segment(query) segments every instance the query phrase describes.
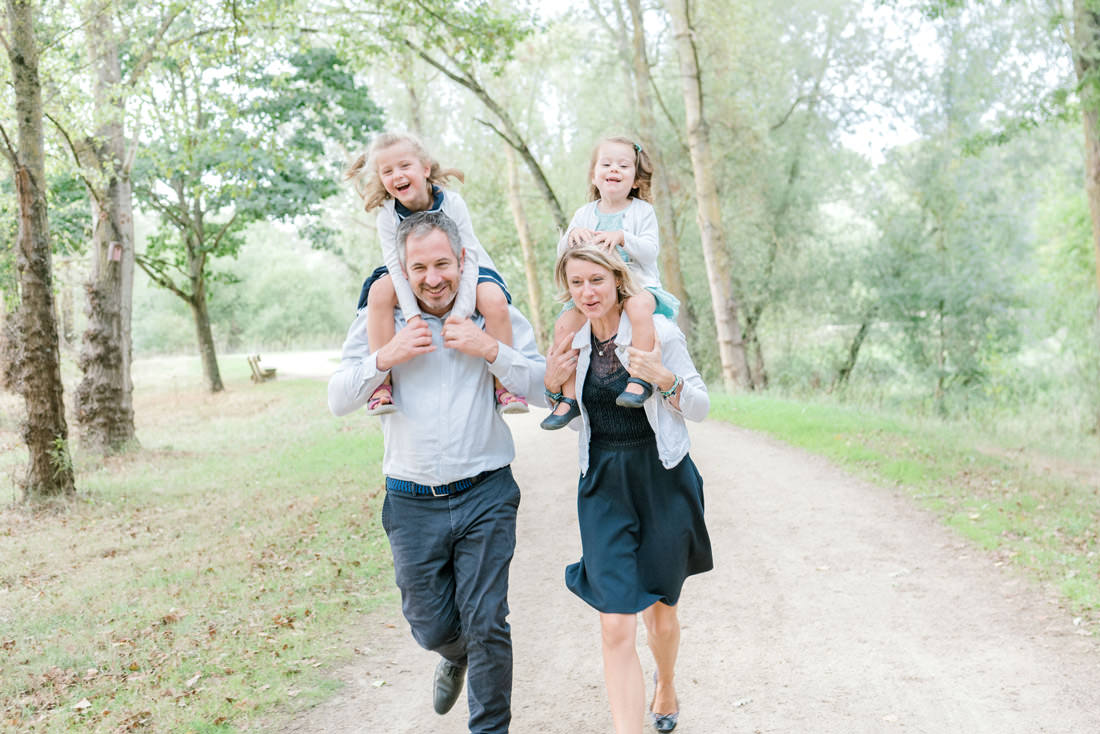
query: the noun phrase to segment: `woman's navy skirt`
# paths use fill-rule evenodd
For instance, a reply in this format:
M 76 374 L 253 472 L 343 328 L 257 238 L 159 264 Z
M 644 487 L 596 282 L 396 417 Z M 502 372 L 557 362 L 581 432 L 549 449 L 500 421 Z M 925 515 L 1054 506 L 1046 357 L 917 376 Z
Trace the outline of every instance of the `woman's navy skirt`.
M 672 469 L 665 469 L 660 462 L 655 439 L 627 446 L 590 444 L 589 470 L 578 482 L 578 512 L 582 549 L 582 560 L 565 568 L 566 586 L 596 610 L 608 613 L 638 613 L 658 601 L 675 606 L 686 578 L 713 568 L 711 546 L 703 516 L 704 504 L 702 479 L 689 455 Z

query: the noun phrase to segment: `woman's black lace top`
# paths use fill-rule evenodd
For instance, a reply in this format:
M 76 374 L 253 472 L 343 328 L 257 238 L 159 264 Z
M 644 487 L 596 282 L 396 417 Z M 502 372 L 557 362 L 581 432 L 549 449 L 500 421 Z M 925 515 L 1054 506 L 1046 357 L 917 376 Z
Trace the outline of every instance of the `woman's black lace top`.
M 591 442 L 618 445 L 631 445 L 654 439 L 654 435 L 643 408 L 624 408 L 616 405 L 615 399 L 625 389 L 629 375 L 615 354 L 614 335 L 607 342 L 599 342 L 593 335 L 590 365 L 583 385 L 583 401 L 589 417 L 591 429 Z

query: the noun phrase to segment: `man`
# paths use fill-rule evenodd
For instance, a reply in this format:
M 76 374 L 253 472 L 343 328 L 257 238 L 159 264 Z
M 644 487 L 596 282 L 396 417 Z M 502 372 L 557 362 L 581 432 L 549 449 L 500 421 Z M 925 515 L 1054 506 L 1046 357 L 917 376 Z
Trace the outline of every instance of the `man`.
M 464 258 L 457 227 L 443 212 L 420 212 L 405 219 L 397 230 L 398 256 L 424 316 L 406 324 L 400 310 L 395 311 L 396 333 L 391 342 L 371 351 L 366 338 L 366 309 L 361 309 L 344 343 L 341 366 L 329 382 L 329 406 L 335 415 L 345 415 L 364 405 L 376 387 L 391 373 L 399 412 L 382 416 L 386 489 L 381 521 L 389 539 L 404 614 L 419 645 L 442 655 L 435 674 L 433 700 L 436 712 L 447 713 L 456 701 L 468 670 L 469 729 L 475 734 L 497 734 L 509 731 L 512 657 L 507 600 L 508 573 L 515 543 L 515 523 L 520 494 L 509 467 L 515 451 L 510 432 L 494 407 L 493 376 L 517 394 L 541 396 L 545 364 L 535 347 L 531 326 L 517 311 L 511 309 L 515 349 L 497 341 L 480 329 L 480 320 L 448 318 L 457 290 Z

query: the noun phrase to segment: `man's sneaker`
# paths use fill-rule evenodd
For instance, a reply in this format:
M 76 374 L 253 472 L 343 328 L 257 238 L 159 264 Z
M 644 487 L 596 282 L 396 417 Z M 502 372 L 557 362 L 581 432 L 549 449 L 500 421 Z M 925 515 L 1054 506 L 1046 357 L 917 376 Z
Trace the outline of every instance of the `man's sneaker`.
M 438 663 L 434 676 L 433 705 L 437 714 L 443 715 L 450 711 L 456 702 L 462 689 L 467 668 L 454 665 L 444 659 Z

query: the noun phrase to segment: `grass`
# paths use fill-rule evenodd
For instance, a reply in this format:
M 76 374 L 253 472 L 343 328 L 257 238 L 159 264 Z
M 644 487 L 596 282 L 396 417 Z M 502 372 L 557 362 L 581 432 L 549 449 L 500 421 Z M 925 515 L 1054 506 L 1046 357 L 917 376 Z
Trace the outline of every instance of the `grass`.
M 937 421 L 869 414 L 837 404 L 797 402 L 765 397 L 718 394 L 712 398 L 712 417 L 763 432 L 822 456 L 876 483 L 901 487 L 970 541 L 994 554 L 1000 562 L 1015 564 L 1037 579 L 1057 589 L 1085 632 L 1097 633 L 1100 629 L 1100 462 L 1082 456 L 1075 460 L 1047 455 L 1033 449 L 1003 445 L 964 426 Z
M 77 454 L 79 498 L 65 507 L 11 507 L 0 513 L 0 730 L 47 732 L 123 732 L 127 731 L 228 732 L 241 730 L 274 711 L 292 711 L 327 697 L 334 685 L 330 671 L 351 656 L 354 648 L 340 637 L 362 613 L 393 599 L 389 557 L 379 523 L 381 434 L 363 415 L 337 420 L 327 413 L 324 382 L 313 380 L 278 380 L 254 386 L 248 382 L 245 360 L 227 360 L 226 393 L 208 396 L 192 377 L 193 365 L 178 370 L 135 364 L 135 403 L 141 449 L 105 461 Z M 0 427 L 0 441 L 17 442 L 7 425 Z
M 140 360 L 133 365 L 140 449 L 105 460 L 77 453 L 79 499 L 62 507 L 10 507 L 0 512 L 0 730 L 36 732 L 236 732 L 327 698 L 335 685 L 331 672 L 355 652 L 344 636 L 371 608 L 394 602 L 387 547 L 379 525 L 381 437 L 376 423 L 361 414 L 338 420 L 327 414 L 323 381 L 281 379 L 251 386 L 244 358 L 224 358 L 226 393 L 210 397 L 197 382 L 197 360 Z M 1097 631 L 1100 614 L 1100 461 L 1041 455 L 946 423 L 870 414 L 837 405 L 714 394 L 712 416 L 764 432 L 818 454 L 876 483 L 902 487 L 970 541 L 1057 588 L 1081 620 L 1082 631 Z M 0 393 L 0 478 L 15 471 L 19 458 L 15 398 Z

